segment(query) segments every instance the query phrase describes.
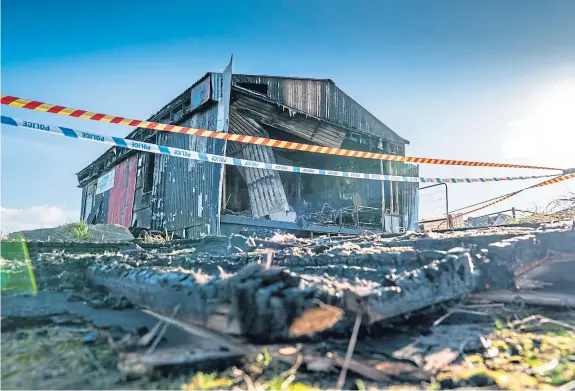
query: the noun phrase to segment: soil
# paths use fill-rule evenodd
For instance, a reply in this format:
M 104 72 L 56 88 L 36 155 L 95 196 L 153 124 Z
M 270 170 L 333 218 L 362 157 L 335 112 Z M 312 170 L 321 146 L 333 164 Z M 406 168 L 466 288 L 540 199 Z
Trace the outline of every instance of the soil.
M 70 242 L 79 241 L 73 235 L 68 224 L 63 226 L 52 228 L 47 228 L 17 232 L 8 234 L 7 238 L 16 240 L 20 239 L 20 232 L 24 237 L 26 241 L 63 241 Z M 88 230 L 90 234 L 90 239 L 85 241 L 94 242 L 128 242 L 133 241 L 134 237 L 126 228 L 119 225 L 102 224 L 88 225 Z

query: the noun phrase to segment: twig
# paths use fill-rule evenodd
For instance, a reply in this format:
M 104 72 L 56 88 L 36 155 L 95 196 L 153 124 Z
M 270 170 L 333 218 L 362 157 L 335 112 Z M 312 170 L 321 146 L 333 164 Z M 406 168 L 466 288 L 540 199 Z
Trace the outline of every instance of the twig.
M 295 374 L 293 374 L 291 375 L 285 379 L 285 380 L 282 384 L 280 388 L 282 390 L 286 390 L 290 383 L 291 384 L 295 379 Z
M 360 327 L 363 314 L 363 303 L 358 310 L 354 326 L 346 354 L 345 360 L 342 366 L 342 369 L 339 376 L 336 384 L 336 388 L 340 390 L 342 389 L 345 382 L 347 370 L 351 361 L 356 342 Z
M 267 252 L 266 255 L 266 267 L 264 268 L 269 269 L 271 267 L 273 259 L 273 253 L 271 252 Z
M 155 326 L 147 333 L 143 336 L 142 336 L 138 342 L 140 346 L 148 346 L 152 340 L 157 334 L 160 329 L 160 328 L 164 322 L 163 320 L 159 320 Z
M 242 376 L 247 386 L 248 390 L 252 391 L 256 389 L 252 380 L 246 373 L 242 371 Z
M 467 356 L 464 352 L 465 347 L 469 341 L 470 341 L 475 337 L 467 337 L 461 344 L 458 351 L 460 356 L 462 356 L 467 365 L 471 368 L 473 367 L 473 363 L 472 363 L 468 360 Z
M 450 316 L 453 314 L 453 310 L 449 310 L 448 312 L 439 318 L 435 321 L 433 322 L 432 326 L 437 326 Z
M 564 322 L 559 321 L 546 317 L 539 315 L 533 315 L 514 323 L 516 324 L 512 326 L 519 325 L 524 325 L 530 321 L 533 320 L 537 320 L 539 324 L 550 323 L 573 330 L 575 331 L 575 326 L 572 325 Z
M 205 338 L 225 346 L 231 350 L 245 353 L 247 351 L 244 346 L 233 338 L 200 326 L 195 325 L 182 322 L 176 319 L 161 315 L 146 309 L 142 309 L 143 312 L 148 314 L 175 326 L 187 332 L 200 338 Z
M 301 365 L 303 361 L 303 356 L 302 354 L 298 354 L 296 360 L 296 361 L 293 366 L 289 369 L 283 372 L 279 375 L 283 378 L 287 378 L 295 374 Z
M 575 331 L 575 326 L 574 326 L 570 324 L 559 321 L 554 320 L 549 318 L 546 318 L 546 322 L 552 323 Z
M 456 307 L 451 309 L 445 314 L 439 318 L 432 324 L 434 327 L 437 326 L 450 316 L 455 313 L 461 313 L 474 315 L 487 316 L 491 316 L 491 314 L 484 312 L 474 311 Z
M 486 303 L 484 304 L 469 304 L 461 305 L 461 308 L 491 308 L 495 307 L 497 308 L 501 308 L 505 307 L 505 304 L 501 303 Z
M 155 349 L 163 337 L 169 326 L 169 325 L 168 321 L 167 323 L 166 321 L 161 330 L 156 337 L 152 345 L 146 352 L 146 354 L 151 354 Z M 180 307 L 179 303 L 173 309 L 171 317 L 173 318 L 176 314 L 178 311 Z
M 87 356 L 92 362 L 101 375 L 106 375 L 106 371 L 101 364 L 97 358 L 90 349 L 90 348 L 86 346 L 84 350 Z
M 461 313 L 474 315 L 487 316 L 491 316 L 491 314 L 484 312 L 468 310 L 464 309 L 457 308 L 452 311 L 455 313 Z

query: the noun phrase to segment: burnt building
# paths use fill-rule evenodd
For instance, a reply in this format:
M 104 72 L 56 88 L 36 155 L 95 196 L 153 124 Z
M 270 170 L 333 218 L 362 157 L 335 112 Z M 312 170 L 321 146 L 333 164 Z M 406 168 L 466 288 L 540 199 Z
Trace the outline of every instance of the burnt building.
M 373 231 L 394 231 L 412 229 L 417 225 L 417 184 L 316 175 L 231 166 L 205 161 L 197 161 L 121 148 L 113 147 L 77 174 L 79 186 L 83 189 L 81 219 L 90 223 L 120 224 L 126 227 L 173 233 L 180 237 L 192 238 L 207 235 L 226 234 L 251 228 L 263 228 L 326 233 L 358 233 L 367 229 Z M 404 155 L 407 142 L 336 86 L 332 80 L 303 78 L 232 74 L 231 62 L 223 72 L 207 74 L 149 118 L 149 121 L 322 146 Z M 146 129 L 137 128 L 128 135 L 128 139 L 263 162 L 331 170 L 412 176 L 418 176 L 418 167 L 410 164 L 312 153 Z

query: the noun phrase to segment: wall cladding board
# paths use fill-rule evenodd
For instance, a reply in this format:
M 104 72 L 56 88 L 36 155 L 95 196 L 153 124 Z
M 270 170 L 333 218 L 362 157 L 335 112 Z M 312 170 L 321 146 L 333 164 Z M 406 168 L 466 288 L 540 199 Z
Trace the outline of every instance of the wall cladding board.
M 133 156 L 123 161 L 115 167 L 115 182 L 114 187 L 110 190 L 108 216 L 108 224 L 118 224 L 129 228 L 132 221 L 132 214 L 134 202 L 134 196 L 136 180 L 136 174 L 137 156 Z

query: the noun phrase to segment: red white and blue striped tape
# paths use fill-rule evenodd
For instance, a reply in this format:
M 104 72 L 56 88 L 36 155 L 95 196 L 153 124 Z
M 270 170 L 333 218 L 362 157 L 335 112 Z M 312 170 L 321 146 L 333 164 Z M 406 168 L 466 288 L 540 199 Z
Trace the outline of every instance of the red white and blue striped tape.
M 521 180 L 552 177 L 557 175 L 524 176 L 481 178 L 448 178 L 414 177 L 374 174 L 309 168 L 267 163 L 211 154 L 144 142 L 78 130 L 31 121 L 21 120 L 6 116 L 1 116 L 1 123 L 7 125 L 63 136 L 78 140 L 90 141 L 125 148 L 147 152 L 194 160 L 244 167 L 318 175 L 355 178 L 371 180 L 401 182 L 464 183 L 489 182 Z

